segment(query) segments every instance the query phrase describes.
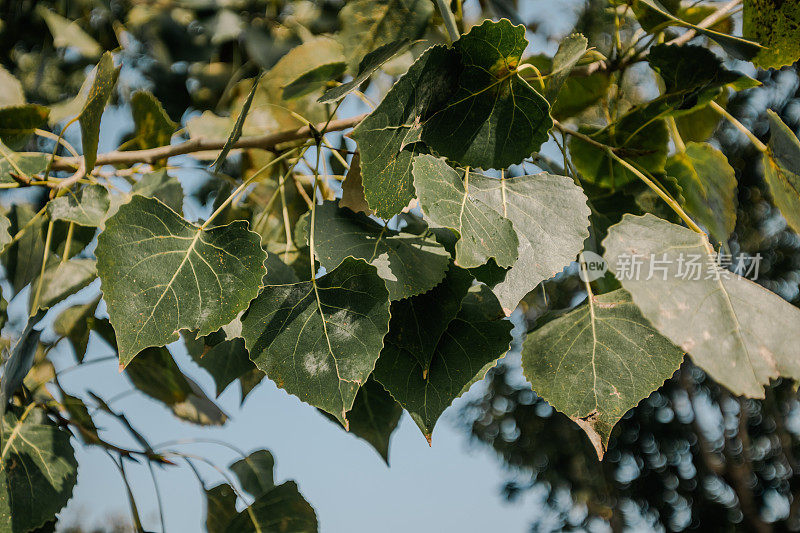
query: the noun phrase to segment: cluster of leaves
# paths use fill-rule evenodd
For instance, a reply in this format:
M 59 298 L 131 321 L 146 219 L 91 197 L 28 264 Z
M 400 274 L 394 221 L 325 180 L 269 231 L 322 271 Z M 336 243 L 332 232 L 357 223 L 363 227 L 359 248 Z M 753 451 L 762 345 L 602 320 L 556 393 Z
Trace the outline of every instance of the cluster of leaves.
M 84 402 L 62 390 L 46 353 L 65 338 L 82 364 L 92 332 L 117 352 L 120 366 L 138 390 L 168 406 L 179 417 L 198 424 L 223 424 L 228 417 L 176 363 L 167 345 L 182 339 L 193 359 L 214 378 L 218 395 L 238 380 L 244 397 L 265 377 L 372 444 L 387 460 L 389 439 L 404 409 L 430 442 L 440 415 L 508 351 L 512 340 L 509 316 L 538 285 L 571 267 L 582 250 L 604 254 L 609 275 L 585 286 L 586 303 L 540 321 L 523 344 L 522 367 L 534 391 L 584 429 L 601 460 L 617 421 L 677 371 L 685 355 L 733 394 L 759 398 L 772 378 L 800 378 L 800 310 L 749 280 L 733 275 L 681 279 L 682 253 L 712 265 L 734 230 L 736 175 L 727 158 L 707 141 L 722 115 L 743 131 L 762 154 L 770 194 L 791 230 L 800 231 L 800 140 L 777 115 L 771 115 L 770 140 L 766 146 L 720 106 L 730 93 L 754 88 L 759 82 L 729 68 L 716 51 L 769 68 L 798 60 L 796 23 L 755 41 L 729 35 L 730 6 L 697 12 L 654 0 L 602 4 L 603 13 L 614 17 L 613 45 L 602 50 L 580 32 L 564 37 L 554 57 L 528 56 L 528 30 L 505 19 L 481 21 L 459 34 L 466 22 L 428 0 L 352 0 L 339 10 L 327 2 L 282 4 L 241 1 L 240 12 L 213 2 L 192 8 L 138 3 L 122 14 L 104 10 L 123 50 L 117 59 L 81 25 L 43 7 L 39 11 L 57 50 L 99 60 L 74 98 L 51 107 L 25 100 L 36 92 L 4 70 L 0 78 L 10 96 L 0 109 L 0 188 L 25 190 L 30 201 L 15 200 L 0 220 L 3 265 L 12 297 L 27 294 L 28 324 L 5 362 L 0 398 L 5 412 L 0 462 L 0 511 L 14 533 L 42 526 L 67 501 L 76 478 L 68 430 L 118 456 L 119 471 L 131 456 L 169 465 L 125 419 L 98 396 L 91 400 L 136 435 L 142 449 L 125 450 L 101 438 Z M 264 450 L 230 467 L 250 501 L 230 483 L 209 490 L 209 527 L 213 531 L 316 530 L 314 513 L 292 484 L 273 486 L 270 457 Z M 115 94 L 125 94 L 119 63 L 144 49 L 171 70 L 187 51 L 194 112 L 176 122 L 175 103 L 147 90 L 129 91 L 131 134 L 114 152 L 99 153 L 101 117 Z M 209 162 L 207 184 L 186 195 L 176 179 L 170 158 L 187 154 Z M 770 17 L 798 19 L 793 6 L 745 0 L 745 35 Z M 57 309 L 52 342 L 40 340 L 47 311 L 100 278 L 90 302 Z M 660 94 L 652 99 L 628 88 L 626 75 L 644 64 Z M 632 255 L 642 259 L 641 273 L 658 265 L 664 276 L 613 277 Z M 366 116 L 334 116 L 361 99 L 373 107 Z M 34 505 L 20 495 L 46 486 L 47 505 Z M 81 132 L 81 153 L 64 138 L 75 121 Z M 185 201 L 209 214 L 198 221 L 184 217 Z M 550 138 L 563 152 L 563 165 L 545 156 Z M 191 36 L 181 48 L 167 44 L 184 30 Z M 229 117 L 209 110 L 217 101 L 229 104 Z M 398 78 L 387 91 L 379 91 L 385 73 Z M 372 106 L 367 88 L 377 87 L 381 101 Z M 238 57 L 219 67 L 215 54 Z M 251 506 L 237 514 L 237 497 Z M 39 452 L 34 461 L 19 441 Z M 353 127 L 349 140 L 336 133 Z

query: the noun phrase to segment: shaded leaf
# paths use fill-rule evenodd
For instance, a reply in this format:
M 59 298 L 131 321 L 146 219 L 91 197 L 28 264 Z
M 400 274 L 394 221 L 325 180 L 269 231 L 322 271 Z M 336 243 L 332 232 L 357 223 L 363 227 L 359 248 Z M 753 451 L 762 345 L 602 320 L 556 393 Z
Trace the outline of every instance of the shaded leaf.
M 588 302 L 567 314 L 553 320 L 528 335 L 522 348 L 522 363 L 524 374 L 536 392 L 555 408 L 577 422 L 586 431 L 602 460 L 613 428 L 623 415 L 658 388 L 678 369 L 683 358 L 683 352 L 658 333 L 641 314 L 626 291 L 620 289 L 609 293 L 590 297 Z
M 81 130 L 81 138 L 85 164 L 87 171 L 91 170 L 95 164 L 98 149 L 101 120 L 104 110 L 111 96 L 121 69 L 114 66 L 113 55 L 109 52 L 105 52 L 96 66 L 95 77 L 85 102 L 78 117 Z
M 73 222 L 79 225 L 90 227 L 101 227 L 109 211 L 111 202 L 109 194 L 105 187 L 98 185 L 88 185 L 82 188 L 77 197 L 70 189 L 66 195 L 55 198 L 47 204 L 48 213 L 52 219 Z
M 506 168 L 532 155 L 548 138 L 548 132 L 553 126 L 547 101 L 529 85 L 517 72 L 521 56 L 528 44 L 524 25 L 514 26 L 507 20 L 496 22 L 486 20 L 461 37 L 453 46 L 460 58 L 461 68 L 457 89 L 425 123 L 421 132 L 421 139 L 436 152 L 463 165 L 485 168 Z
M 0 66 L 0 107 L 23 105 L 26 101 L 23 88 L 21 82 L 9 72 L 4 67 Z
M 95 259 L 72 259 L 62 262 L 57 260 L 53 261 L 46 267 L 43 278 L 38 277 L 32 283 L 32 288 L 29 300 L 30 307 L 33 311 L 33 301 L 37 292 L 39 292 L 38 309 L 47 309 L 90 284 L 97 276 Z
M 230 533 L 281 533 L 285 532 L 300 533 L 315 533 L 319 530 L 314 510 L 303 497 L 294 481 L 287 481 L 271 490 L 257 499 L 254 503 L 234 517 L 227 530 Z
M 657 330 L 690 355 L 695 363 L 734 394 L 757 398 L 764 398 L 764 386 L 772 379 L 782 376 L 790 378 L 800 378 L 800 361 L 797 357 L 797 347 L 800 342 L 800 310 L 752 281 L 718 269 L 706 237 L 648 214 L 642 217 L 625 215 L 620 223 L 610 228 L 604 243 L 609 270 L 623 273 L 636 255 L 642 274 L 638 276 L 618 276 L 623 287 L 630 292 L 636 305 Z M 687 264 L 694 256 L 701 267 L 699 275 L 686 275 Z M 654 265 L 657 269 L 652 277 L 648 275 Z
M 279 386 L 304 401 L 330 413 L 346 426 L 346 412 L 351 409 L 358 389 L 364 383 L 374 367 L 389 323 L 389 307 L 388 292 L 374 267 L 361 260 L 347 258 L 334 270 L 316 280 L 289 285 L 267 286 L 253 302 L 243 319 L 243 335 L 251 360 Z
M 0 140 L 9 150 L 14 151 L 22 150 L 33 134 L 35 129 L 40 128 L 46 125 L 49 112 L 48 108 L 35 104 L 27 104 L 0 108 Z M 10 157 L 3 154 L 5 160 Z
M 55 514 L 62 509 L 70 498 L 77 479 L 77 463 L 70 441 L 70 433 L 54 425 L 39 408 L 30 411 L 14 408 L 4 414 L 2 428 L 2 464 L 0 468 L 0 530 L 4 533 L 26 533 L 43 525 L 54 518 Z
M 382 45 L 368 53 L 361 60 L 358 65 L 358 70 L 353 79 L 336 87 L 328 89 L 317 101 L 321 103 L 331 103 L 339 100 L 363 84 L 376 71 L 385 63 L 399 53 L 406 50 L 411 42 L 407 39 L 390 42 Z
M 6 406 L 15 392 L 23 383 L 26 376 L 33 366 L 42 330 L 33 329 L 45 314 L 40 311 L 35 315 L 29 317 L 25 327 L 17 342 L 11 350 L 9 355 L 3 366 L 3 373 L 0 377 L 0 415 L 4 414 Z
M 206 336 L 191 341 L 187 339 L 186 345 L 190 354 L 196 363 L 208 372 L 215 381 L 217 398 L 234 381 L 255 368 L 244 345 L 244 339 L 236 338 L 229 340 L 223 340 L 214 344 L 209 344 L 210 339 Z
M 774 202 L 794 232 L 800 234 L 800 141 L 773 110 L 767 110 L 770 126 L 771 135 L 768 150 L 764 155 L 764 164 L 765 178 Z
M 351 136 L 359 145 L 361 174 L 366 198 L 370 208 L 380 217 L 389 218 L 403 210 L 415 196 L 412 173 L 412 160 L 416 151 L 414 145 L 420 138 L 421 119 L 435 112 L 443 104 L 454 89 L 459 70 L 457 52 L 442 46 L 433 46 L 421 55 L 402 77 L 398 80 L 375 110 L 355 127 Z
M 316 67 L 303 74 L 283 88 L 283 99 L 289 100 L 305 96 L 326 87 L 330 83 L 343 75 L 346 69 L 346 63 L 342 61 L 323 64 Z
M 499 358 L 510 348 L 512 323 L 502 319 L 504 315 L 496 299 L 486 286 L 478 286 L 462 300 L 460 310 L 440 338 L 432 357 L 429 371 L 425 374 L 417 358 L 402 347 L 403 339 L 396 339 L 399 329 L 393 316 L 393 322 L 373 375 L 409 413 L 429 442 L 436 422 L 444 411 L 453 401 L 464 393 L 466 386 L 481 378 L 491 366 L 491 362 Z
M 230 470 L 236 475 L 243 490 L 257 498 L 267 493 L 275 487 L 274 480 L 274 459 L 272 455 L 269 451 L 262 449 L 254 452 L 230 465 Z
M 200 335 L 212 333 L 235 318 L 257 294 L 264 274 L 265 252 L 261 249 L 259 236 L 247 230 L 247 223 L 242 221 L 208 229 L 191 224 L 157 200 L 135 195 L 129 203 L 122 206 L 117 213 L 106 222 L 106 229 L 100 234 L 96 251 L 98 272 L 111 321 L 116 333 L 121 364 L 126 365 L 145 347 L 162 346 L 178 339 L 178 331 L 182 329 L 198 330 Z
M 232 488 L 226 484 L 222 484 L 206 490 L 206 526 L 208 533 L 226 533 L 227 527 L 233 518 L 237 515 L 236 506 L 236 495 Z
M 53 326 L 54 330 L 59 337 L 66 337 L 72 346 L 77 360 L 82 363 L 86 352 L 89 338 L 95 319 L 95 314 L 100 298 L 97 298 L 86 304 L 77 305 L 69 307 L 60 313 L 55 320 Z
M 349 425 L 349 433 L 369 443 L 379 454 L 388 465 L 389 446 L 391 435 L 396 428 L 404 410 L 379 383 L 370 377 L 365 384 L 359 390 L 352 408 L 347 414 L 347 418 Z M 321 411 L 324 415 L 335 420 L 333 416 Z
M 659 174 L 664 172 L 668 150 L 669 134 L 664 120 L 653 120 L 648 113 L 641 113 L 639 109 L 635 108 L 616 122 L 599 130 L 585 128 L 581 131 L 599 143 L 627 150 L 619 157 L 624 157 L 628 162 L 651 173 Z M 611 158 L 605 150 L 572 135 L 569 141 L 569 150 L 574 165 L 583 178 L 596 185 L 614 189 L 638 179 L 633 173 Z
M 203 425 L 222 425 L 227 421 L 227 417 L 217 405 L 205 395 L 199 385 L 181 372 L 168 349 L 162 348 L 148 348 L 142 351 L 135 360 L 126 367 L 126 374 L 136 388 L 148 396 L 163 403 L 170 408 L 177 417 L 192 423 Z
M 413 165 L 414 184 L 420 204 L 427 220 L 432 226 L 450 228 L 459 234 L 459 238 L 455 245 L 455 263 L 462 268 L 472 268 L 485 264 L 491 257 L 500 267 L 509 267 L 517 261 L 519 240 L 511 222 L 472 194 L 469 184 L 471 173 L 456 171 L 443 160 L 429 155 L 422 155 L 415 158 Z
M 166 168 L 143 175 L 133 186 L 132 193 L 151 198 L 156 198 L 179 214 L 183 212 L 184 193 L 181 185 L 177 178 L 168 174 Z
M 384 280 L 391 300 L 406 298 L 428 291 L 441 281 L 450 259 L 450 254 L 433 238 L 401 232 L 396 232 L 362 214 L 339 208 L 336 202 L 326 202 L 316 208 L 315 239 L 315 250 L 321 265 L 329 271 L 335 269 L 348 257 L 362 259 L 376 267 L 378 275 Z
M 735 228 L 736 216 L 736 191 L 737 183 L 734 170 L 720 151 L 705 143 L 687 143 L 685 152 L 678 152 L 670 158 L 666 167 L 667 174 L 675 178 L 682 191 L 683 205 L 693 220 L 703 226 L 715 240 L 725 243 Z
M 260 74 L 254 81 L 251 89 L 242 107 L 231 131 L 222 149 L 211 166 L 215 172 L 220 172 L 225 161 L 234 144 L 238 141 L 242 134 L 244 123 L 250 110 L 250 108 L 257 92 L 263 74 Z

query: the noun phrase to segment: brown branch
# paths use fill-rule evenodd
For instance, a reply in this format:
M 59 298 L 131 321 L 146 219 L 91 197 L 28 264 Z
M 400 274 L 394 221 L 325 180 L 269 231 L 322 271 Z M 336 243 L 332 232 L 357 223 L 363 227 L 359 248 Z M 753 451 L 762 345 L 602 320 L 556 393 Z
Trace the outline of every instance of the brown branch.
M 143 150 L 121 151 L 114 151 L 98 155 L 95 166 L 112 165 L 129 165 L 137 163 L 145 163 L 152 164 L 171 157 L 204 151 L 222 150 L 227 139 L 213 139 L 197 138 L 178 144 Z M 233 145 L 233 149 L 254 149 L 273 150 L 279 145 L 291 141 L 308 138 L 313 138 L 318 131 L 339 131 L 353 127 L 363 120 L 366 115 L 360 115 L 354 117 L 330 121 L 330 123 L 321 123 L 314 126 L 305 126 L 291 130 L 287 130 L 269 134 L 242 138 Z M 60 157 L 53 161 L 52 170 L 74 170 L 79 169 L 83 159 L 82 157 Z

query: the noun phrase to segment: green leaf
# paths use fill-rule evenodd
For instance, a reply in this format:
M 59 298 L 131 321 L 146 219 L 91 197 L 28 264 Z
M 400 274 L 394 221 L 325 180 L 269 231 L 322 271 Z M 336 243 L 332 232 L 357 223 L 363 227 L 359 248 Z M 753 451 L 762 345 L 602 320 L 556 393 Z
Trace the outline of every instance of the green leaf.
M 693 29 L 699 34 L 707 37 L 713 40 L 723 48 L 729 54 L 738 59 L 745 60 L 749 60 L 758 54 L 763 48 L 760 44 L 742 38 L 729 35 L 710 29 L 700 27 L 678 18 L 674 15 L 657 0 L 638 0 L 640 6 L 646 6 L 670 25 L 684 27 Z
M 341 25 L 339 36 L 351 72 L 361 72 L 361 67 L 370 52 L 397 41 L 412 40 L 422 37 L 434 10 L 432 0 L 353 0 L 348 2 L 338 15 Z
M 283 99 L 290 100 L 311 94 L 325 87 L 334 80 L 340 78 L 344 73 L 346 69 L 346 62 L 340 61 L 320 65 L 303 74 L 283 88 Z
M 630 163 L 651 173 L 659 174 L 664 172 L 668 151 L 669 133 L 664 120 L 654 120 L 639 108 L 634 108 L 617 122 L 599 130 L 582 128 L 582 133 L 587 134 L 597 142 L 625 150 L 622 154 L 617 153 Z M 638 179 L 634 174 L 610 157 L 604 149 L 593 145 L 573 135 L 569 141 L 569 149 L 573 164 L 584 179 L 599 186 L 615 189 Z
M 721 59 L 705 47 L 692 45 L 658 45 L 651 48 L 647 58 L 652 68 L 661 75 L 665 86 L 665 95 L 659 98 L 668 107 L 678 111 L 686 111 L 707 103 L 720 94 L 723 87 L 732 86 L 736 91 L 759 86 L 760 82 L 738 72 L 728 70 L 723 65 Z
M 685 152 L 678 152 L 670 158 L 666 167 L 667 174 L 676 179 L 685 200 L 682 204 L 693 220 L 705 228 L 715 240 L 726 244 L 735 227 L 736 217 L 736 191 L 737 183 L 734 170 L 720 151 L 705 143 L 687 143 Z
M 216 385 L 216 394 L 218 398 L 222 393 L 233 381 L 254 369 L 254 365 L 245 347 L 243 339 L 237 338 L 230 340 L 223 340 L 217 343 L 211 343 L 208 336 L 191 341 L 187 340 L 186 344 L 189 352 L 195 362 L 211 375 Z
M 555 105 L 562 87 L 567 80 L 573 68 L 583 56 L 587 49 L 588 41 L 582 34 L 572 34 L 563 39 L 553 59 L 544 96 L 551 105 Z
M 258 89 L 262 76 L 261 72 L 258 77 L 253 81 L 252 87 L 241 109 L 234 125 L 222 149 L 211 166 L 215 172 L 220 172 L 223 165 L 234 144 L 238 141 L 242 134 L 244 124 Z
M 391 301 L 406 298 L 428 291 L 442 280 L 450 259 L 449 253 L 434 238 L 391 230 L 362 214 L 339 208 L 336 202 L 325 202 L 316 208 L 315 239 L 317 260 L 329 271 L 337 267 L 348 257 L 362 259 L 376 267 L 378 275 L 384 280 Z
M 14 151 L 22 150 L 33 134 L 35 129 L 40 128 L 46 125 L 49 112 L 48 108 L 35 104 L 28 104 L 0 108 L 0 140 L 9 150 Z M 4 160 L 9 156 L 4 155 Z
M 412 160 L 417 150 L 414 145 L 419 139 L 422 118 L 434 113 L 447 99 L 458 77 L 458 53 L 441 45 L 428 48 L 395 84 L 375 110 L 354 129 L 351 136 L 358 144 L 360 152 L 361 175 L 367 202 L 376 215 L 383 218 L 389 218 L 403 210 L 415 196 L 412 173 Z
M 380 455 L 388 466 L 389 447 L 391 435 L 396 428 L 404 410 L 377 381 L 370 377 L 365 384 L 359 390 L 352 408 L 347 414 L 347 418 L 349 425 L 349 433 L 369 443 Z M 333 416 L 321 411 L 326 416 L 335 420 Z
M 29 204 L 15 204 L 9 212 L 9 218 L 11 222 L 12 234 L 16 234 L 23 228 L 27 228 L 18 241 L 10 246 L 4 251 L 3 258 L 7 278 L 11 283 L 16 294 L 40 273 L 44 254 L 44 234 L 46 226 L 44 217 L 38 217 Z
M 228 533 L 315 533 L 319 530 L 314 510 L 303 497 L 294 481 L 287 481 L 271 490 L 257 499 L 253 504 L 238 514 L 231 522 L 227 530 Z
M 140 90 L 134 93 L 130 100 L 130 104 L 135 127 L 134 136 L 139 149 L 146 149 L 169 145 L 172 135 L 179 129 L 179 124 L 172 121 L 160 103 L 152 93 Z
M 217 405 L 207 397 L 198 384 L 183 374 L 167 348 L 148 348 L 141 352 L 125 369 L 126 374 L 136 388 L 148 396 L 167 405 L 178 418 L 200 425 L 222 425 L 227 421 L 227 417 Z
M 102 48 L 98 42 L 83 30 L 77 22 L 65 18 L 40 4 L 35 11 L 44 19 L 53 37 L 53 45 L 57 48 L 74 48 L 81 56 L 93 59 L 102 54 Z
M 356 213 L 361 212 L 367 215 L 372 215 L 375 213 L 370 209 L 365 197 L 365 193 L 361 175 L 360 160 L 360 154 L 356 153 L 351 160 L 350 165 L 342 185 L 342 195 L 339 203 L 340 207 L 347 208 Z
M 626 291 L 620 289 L 609 293 L 590 297 L 588 303 L 567 314 L 553 320 L 529 334 L 523 345 L 522 354 L 523 372 L 535 391 L 555 408 L 568 416 L 587 433 L 602 461 L 613 428 L 622 416 L 664 383 L 679 367 L 683 358 L 683 352 L 658 333 L 642 315 Z
M 376 71 L 385 63 L 401 52 L 406 50 L 410 45 L 410 41 L 407 39 L 390 42 L 382 45 L 368 53 L 359 63 L 357 72 L 353 79 L 336 87 L 328 89 L 318 100 L 319 103 L 330 103 L 335 102 L 343 98 L 352 91 L 359 87 Z
M 208 229 L 191 224 L 157 200 L 135 195 L 129 203 L 122 206 L 117 213 L 106 221 L 106 229 L 100 234 L 96 251 L 98 272 L 111 321 L 117 336 L 121 365 L 127 365 L 143 348 L 165 345 L 178 339 L 178 331 L 182 329 L 199 330 L 200 335 L 210 334 L 233 320 L 256 296 L 265 272 L 264 263 L 266 256 L 260 245 L 260 236 L 247 230 L 247 223 L 242 221 Z
M 35 152 L 23 153 L 14 152 L 7 146 L 0 141 L 0 183 L 11 183 L 16 181 L 11 175 L 12 173 L 27 178 L 45 171 L 48 165 L 49 160 L 49 156 L 44 153 Z
M 414 159 L 413 167 L 414 183 L 421 207 L 428 222 L 435 227 L 450 228 L 459 234 L 459 238 L 455 246 L 455 263 L 462 268 L 471 268 L 483 265 L 492 257 L 500 267 L 511 267 L 517 259 L 519 242 L 511 221 L 504 217 L 472 194 L 469 181 L 473 174 L 458 171 L 449 166 L 445 161 L 429 155 L 421 155 Z
M 404 301 L 393 303 L 392 323 L 373 375 L 409 413 L 429 442 L 436 422 L 444 411 L 453 401 L 464 393 L 469 385 L 482 378 L 493 362 L 506 353 L 510 345 L 512 324 L 503 318 L 504 314 L 496 299 L 486 286 L 477 286 L 460 301 L 461 308 L 439 339 L 430 361 L 430 367 L 426 373 L 416 354 L 408 351 L 404 346 L 416 341 L 408 336 L 412 335 L 416 326 L 403 324 L 409 319 L 408 313 L 395 313 L 395 307 L 402 305 Z M 439 328 L 438 324 L 429 324 L 432 328 Z M 416 298 L 424 299 L 427 294 Z
M 55 320 L 53 326 L 54 330 L 58 336 L 67 338 L 74 350 L 77 361 L 82 362 L 84 358 L 88 344 L 89 336 L 94 324 L 96 310 L 100 300 L 99 297 L 88 303 L 72 306 L 61 312 Z
M 791 1 L 763 0 L 743 0 L 743 32 L 746 37 L 759 42 L 766 47 L 753 60 L 754 65 L 761 68 L 779 68 L 791 64 L 800 59 L 800 5 Z
M 635 304 L 659 332 L 692 356 L 693 361 L 714 379 L 737 395 L 764 398 L 764 386 L 777 377 L 800 378 L 800 361 L 797 357 L 797 347 L 800 342 L 800 310 L 752 281 L 718 269 L 706 237 L 648 214 L 642 217 L 625 215 L 620 223 L 610 228 L 604 243 L 609 270 L 627 275 L 618 275 L 623 286 L 632 296 Z M 629 276 L 634 254 L 641 267 L 641 276 Z M 687 265 L 691 260 L 701 266 L 699 280 Z
M 774 202 L 794 232 L 800 234 L 800 142 L 794 133 L 781 119 L 778 115 L 771 110 L 767 110 L 770 126 L 771 135 L 768 150 L 764 155 L 764 162 L 765 178 Z
M 47 309 L 90 284 L 97 276 L 95 259 L 72 259 L 68 261 L 52 260 L 45 270 L 43 279 L 38 277 L 32 283 L 32 288 L 29 299 L 29 305 L 33 312 L 38 309 Z M 32 308 L 36 292 L 40 292 L 37 309 Z M 38 287 L 41 279 L 41 288 Z
M 361 260 L 347 258 L 334 270 L 316 280 L 289 285 L 267 286 L 253 302 L 242 320 L 245 343 L 256 366 L 279 386 L 307 403 L 331 413 L 346 427 L 346 412 L 351 409 L 358 389 L 364 383 L 374 367 L 388 329 L 389 317 L 388 291 L 374 267 Z
M 95 77 L 85 103 L 78 117 L 81 130 L 81 138 L 86 170 L 90 171 L 95 165 L 99 141 L 101 119 L 105 108 L 111 96 L 120 72 L 120 68 L 114 66 L 114 60 L 111 52 L 105 52 L 96 66 Z
M 0 417 L 5 411 L 6 406 L 15 392 L 23 383 L 26 376 L 33 366 L 41 334 L 41 330 L 32 329 L 44 317 L 44 312 L 38 312 L 37 314 L 28 318 L 26 325 L 17 342 L 11 350 L 3 366 L 3 373 L 0 377 Z
M 43 525 L 54 518 L 55 514 L 62 509 L 70 498 L 77 479 L 77 463 L 70 441 L 70 433 L 53 424 L 39 408 L 30 411 L 14 408 L 4 414 L 2 428 L 2 452 L 0 474 L 0 533 L 26 533 Z
M 162 169 L 143 175 L 132 187 L 132 193 L 151 198 L 156 198 L 179 214 L 183 212 L 184 193 L 180 183 L 176 177 L 169 175 L 166 169 Z
M 470 177 L 470 194 L 512 222 L 519 241 L 518 253 L 519 259 L 505 275 L 503 280 L 490 285 L 507 315 L 517 307 L 521 299 L 543 281 L 549 279 L 575 260 L 589 234 L 588 229 L 590 212 L 585 194 L 570 178 L 544 173 L 535 175 L 497 179 L 473 173 Z
M 111 202 L 109 194 L 105 187 L 98 185 L 87 185 L 81 189 L 78 197 L 69 189 L 66 195 L 55 198 L 47 204 L 47 211 L 52 219 L 68 221 L 80 225 L 90 227 L 101 227 L 109 211 Z
M 497 22 L 487 21 L 475 27 L 453 44 L 460 57 L 461 69 L 457 90 L 423 125 L 421 139 L 434 151 L 461 164 L 474 167 L 503 169 L 532 155 L 548 138 L 548 132 L 553 126 L 547 101 L 526 82 L 517 72 L 521 56 L 528 44 L 524 25 L 514 26 L 507 20 Z
M 254 452 L 230 465 L 230 470 L 236 475 L 243 490 L 257 498 L 267 493 L 275 487 L 274 480 L 274 459 L 272 455 L 269 451 L 262 449 Z
M 237 514 L 236 507 L 236 495 L 233 489 L 227 484 L 221 484 L 206 490 L 206 527 L 208 533 L 226 533 L 227 527 Z
M 217 530 L 232 533 L 283 533 L 287 532 L 298 533 L 317 533 L 317 522 L 315 512 L 303 497 L 292 480 L 276 486 L 274 482 L 274 461 L 272 455 L 266 450 L 259 450 L 229 466 L 236 475 L 243 489 L 255 497 L 254 503 L 247 508 L 231 517 L 229 522 L 223 525 L 222 520 L 230 514 L 225 511 L 215 518 Z M 221 492 L 222 499 L 218 503 L 229 502 L 233 499 Z M 209 521 L 211 518 L 211 507 L 209 507 Z

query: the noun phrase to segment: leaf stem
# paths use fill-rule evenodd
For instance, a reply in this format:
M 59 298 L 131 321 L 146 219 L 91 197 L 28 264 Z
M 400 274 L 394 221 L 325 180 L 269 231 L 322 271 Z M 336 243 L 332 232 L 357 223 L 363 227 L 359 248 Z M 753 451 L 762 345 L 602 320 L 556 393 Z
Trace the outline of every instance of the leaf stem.
M 42 262 L 38 283 L 32 305 L 30 311 L 32 317 L 38 308 L 38 306 L 45 275 L 49 250 L 51 244 L 53 231 L 54 221 L 52 218 L 49 222 L 45 240 Z
M 616 155 L 611 149 L 607 149 L 607 153 L 616 161 L 633 173 L 647 185 L 675 211 L 682 220 L 694 231 L 705 236 L 705 233 L 686 213 L 677 202 L 662 190 L 659 186 L 628 162 Z
M 681 153 L 686 153 L 686 146 L 682 138 L 678 129 L 677 124 L 673 116 L 667 117 L 667 121 L 666 121 L 672 135 L 673 141 L 676 147 L 676 150 Z
M 724 108 L 714 101 L 713 100 L 708 104 L 726 119 L 738 130 L 745 135 L 758 150 L 764 153 L 768 152 L 768 147 L 763 143 L 749 130 L 738 120 L 734 117 Z
M 436 0 L 437 5 L 444 22 L 446 28 L 451 42 L 457 41 L 460 37 L 460 33 L 454 16 L 448 5 L 446 0 Z

